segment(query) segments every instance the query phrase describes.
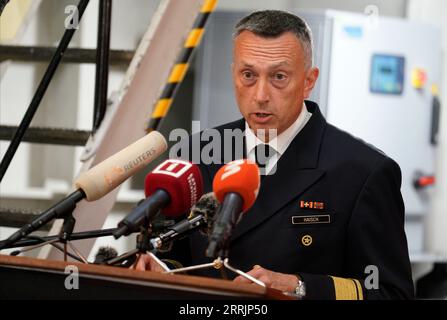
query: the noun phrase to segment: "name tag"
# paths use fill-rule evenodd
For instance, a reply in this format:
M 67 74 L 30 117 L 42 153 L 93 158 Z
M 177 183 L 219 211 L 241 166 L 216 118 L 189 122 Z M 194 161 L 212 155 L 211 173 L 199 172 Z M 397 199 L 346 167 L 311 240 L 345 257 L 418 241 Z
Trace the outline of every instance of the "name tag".
M 330 215 L 312 215 L 308 216 L 293 216 L 292 219 L 292 224 L 296 225 L 297 224 L 313 224 L 330 223 L 331 221 Z

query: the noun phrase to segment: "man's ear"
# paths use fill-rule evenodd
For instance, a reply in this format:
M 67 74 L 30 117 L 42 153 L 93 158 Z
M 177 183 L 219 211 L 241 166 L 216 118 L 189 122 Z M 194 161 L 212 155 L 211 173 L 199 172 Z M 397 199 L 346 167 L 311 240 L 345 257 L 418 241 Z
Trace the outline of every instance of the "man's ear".
M 315 67 L 308 69 L 305 81 L 304 90 L 304 99 L 308 99 L 315 85 L 319 75 L 319 69 L 316 67 Z

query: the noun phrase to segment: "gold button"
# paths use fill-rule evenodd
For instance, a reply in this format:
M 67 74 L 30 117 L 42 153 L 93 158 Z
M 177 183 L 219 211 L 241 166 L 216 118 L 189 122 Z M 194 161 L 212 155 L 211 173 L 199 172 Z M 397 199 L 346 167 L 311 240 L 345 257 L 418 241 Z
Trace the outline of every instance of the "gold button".
M 302 244 L 305 246 L 310 246 L 312 243 L 312 237 L 309 235 L 304 235 L 301 240 Z

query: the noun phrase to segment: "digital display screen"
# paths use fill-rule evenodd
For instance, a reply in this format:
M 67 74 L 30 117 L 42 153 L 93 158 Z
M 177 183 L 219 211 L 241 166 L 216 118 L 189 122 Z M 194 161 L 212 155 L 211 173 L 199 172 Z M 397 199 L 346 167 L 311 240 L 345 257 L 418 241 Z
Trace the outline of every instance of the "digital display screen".
M 392 94 L 401 95 L 404 87 L 404 78 L 405 58 L 401 56 L 378 54 L 374 54 L 372 58 L 371 68 L 370 89 L 372 93 Z

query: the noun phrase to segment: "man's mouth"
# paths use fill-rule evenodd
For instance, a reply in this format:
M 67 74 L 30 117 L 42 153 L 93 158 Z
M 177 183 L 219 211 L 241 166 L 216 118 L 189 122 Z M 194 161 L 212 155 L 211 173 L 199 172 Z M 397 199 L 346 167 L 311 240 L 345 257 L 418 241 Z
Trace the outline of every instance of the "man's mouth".
M 255 113 L 256 116 L 261 118 L 265 118 L 271 115 L 272 114 L 266 113 Z
M 251 114 L 251 119 L 256 123 L 261 124 L 265 124 L 271 121 L 273 114 L 264 112 L 255 112 Z

